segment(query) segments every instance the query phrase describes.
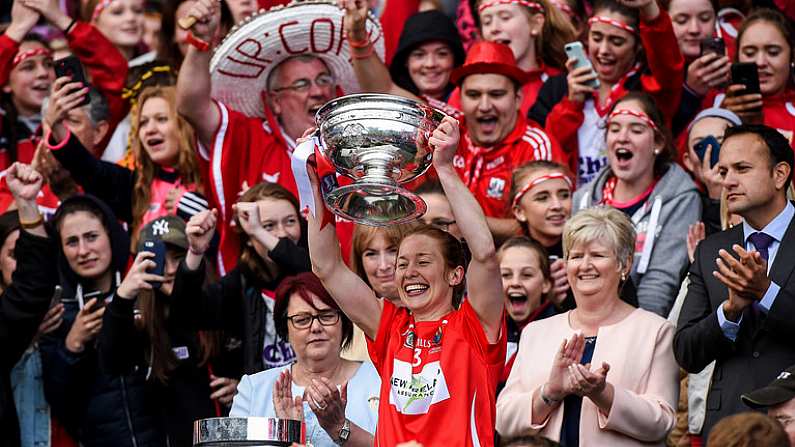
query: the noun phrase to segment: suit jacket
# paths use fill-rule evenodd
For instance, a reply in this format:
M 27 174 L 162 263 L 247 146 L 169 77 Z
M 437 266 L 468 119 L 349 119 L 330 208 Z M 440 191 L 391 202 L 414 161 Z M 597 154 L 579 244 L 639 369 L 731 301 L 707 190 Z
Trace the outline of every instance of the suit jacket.
M 723 417 L 751 409 L 742 403 L 740 395 L 768 384 L 784 369 L 795 363 L 795 278 L 792 273 L 795 268 L 795 257 L 788 253 L 795 248 L 795 218 L 788 226 L 768 276 L 782 288 L 768 313 L 750 306 L 744 310 L 739 332 L 734 342 L 725 336 L 718 323 L 717 309 L 728 297 L 728 288 L 713 275 L 720 248 L 733 253 L 732 244 L 744 246 L 742 225 L 709 236 L 699 244 L 689 274 L 690 284 L 678 321 L 674 342 L 675 356 L 680 365 L 690 373 L 697 373 L 715 359 L 716 365 L 707 399 L 707 407 L 702 433 L 706 437 L 714 424 Z

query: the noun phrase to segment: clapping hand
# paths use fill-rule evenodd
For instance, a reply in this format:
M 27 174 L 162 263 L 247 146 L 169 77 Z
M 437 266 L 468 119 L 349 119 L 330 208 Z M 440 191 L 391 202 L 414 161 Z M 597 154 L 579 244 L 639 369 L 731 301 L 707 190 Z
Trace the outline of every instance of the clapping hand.
M 576 390 L 571 382 L 567 378 L 570 366 L 574 364 L 579 364 L 583 354 L 585 345 L 585 338 L 579 331 L 572 336 L 571 340 L 564 340 L 555 356 L 548 380 L 545 386 L 545 392 L 547 397 L 559 401 L 571 394 L 574 394 Z
M 606 376 L 609 370 L 609 364 L 603 362 L 601 368 L 595 371 L 591 371 L 590 364 L 583 365 L 579 363 L 573 363 L 568 366 L 568 380 L 571 388 L 575 390 L 575 394 L 584 397 L 593 397 L 598 395 L 604 390 L 607 383 Z
M 289 369 L 282 371 L 274 384 L 273 395 L 273 401 L 275 412 L 277 417 L 283 419 L 289 419 L 303 421 L 303 404 L 301 396 L 292 397 L 292 377 Z
M 307 401 L 322 428 L 334 438 L 343 426 L 345 421 L 345 410 L 347 402 L 347 384 L 343 385 L 341 391 L 326 378 L 312 379 L 311 383 L 306 389 L 303 400 Z
M 11 11 L 11 23 L 6 30 L 5 34 L 14 41 L 21 42 L 24 37 L 36 24 L 39 21 L 40 15 L 37 11 L 29 7 L 22 1 L 13 1 Z
M 218 377 L 214 375 L 210 375 L 210 387 L 213 391 L 209 398 L 216 400 L 223 405 L 228 406 L 231 404 L 237 392 L 238 380 L 232 378 L 222 377 Z
M 705 238 L 705 226 L 703 222 L 696 222 L 698 223 L 692 224 L 688 227 L 687 246 L 687 250 L 689 259 L 691 263 L 694 262 L 695 251 L 700 241 Z
M 718 252 L 720 257 L 716 260 L 717 270 L 712 273 L 721 282 L 729 288 L 729 301 L 723 308 L 726 315 L 731 321 L 735 321 L 746 307 L 761 299 L 769 288 L 771 281 L 767 274 L 767 263 L 758 251 L 749 252 L 735 243 L 733 250 L 739 256 L 739 260 L 723 249 Z

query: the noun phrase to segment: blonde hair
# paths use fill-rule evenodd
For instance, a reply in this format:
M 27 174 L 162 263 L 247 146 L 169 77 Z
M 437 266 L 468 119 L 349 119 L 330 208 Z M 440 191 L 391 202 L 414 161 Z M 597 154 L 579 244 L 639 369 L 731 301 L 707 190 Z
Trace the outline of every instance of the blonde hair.
M 162 98 L 169 104 L 169 118 L 175 121 L 178 139 L 178 157 L 176 163 L 173 167 L 184 185 L 195 185 L 201 193 L 202 185 L 193 143 L 195 140 L 193 128 L 176 112 L 176 88 L 172 86 L 167 87 L 159 86 L 147 87 L 139 96 L 138 106 L 133 110 L 132 121 L 132 143 L 131 147 L 135 162 L 135 170 L 138 174 L 133 189 L 132 203 L 133 207 L 132 220 L 132 228 L 137 229 L 142 223 L 142 219 L 150 205 L 151 188 L 152 182 L 156 174 L 156 167 L 144 148 L 138 133 L 140 127 L 141 111 L 145 102 L 151 98 Z M 133 240 L 133 246 L 137 243 Z
M 565 223 L 562 237 L 564 257 L 568 258 L 570 249 L 575 245 L 586 244 L 596 241 L 602 242 L 615 254 L 621 267 L 625 268 L 631 266 L 635 247 L 636 233 L 632 223 L 624 213 L 614 208 L 606 206 L 599 206 L 580 211 Z

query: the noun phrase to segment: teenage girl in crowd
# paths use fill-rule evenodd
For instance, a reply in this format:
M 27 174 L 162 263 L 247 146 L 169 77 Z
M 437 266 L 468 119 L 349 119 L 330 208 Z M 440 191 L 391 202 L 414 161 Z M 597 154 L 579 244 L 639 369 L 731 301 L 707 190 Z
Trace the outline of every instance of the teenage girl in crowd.
M 12 21 L 0 39 L 0 109 L 4 112 L 0 116 L 0 169 L 5 169 L 17 160 L 28 163 L 32 160 L 36 147 L 35 134 L 41 122 L 41 107 L 44 100 L 49 94 L 51 84 L 54 78 L 52 53 L 46 42 L 36 35 L 29 33 L 40 17 L 37 12 L 23 5 L 22 1 L 15 1 L 12 7 Z
M 201 190 L 201 180 L 193 144 L 194 140 L 192 127 L 175 112 L 175 87 L 155 87 L 144 90 L 139 99 L 141 105 L 134 110 L 133 123 L 138 132 L 132 142 L 136 165 L 134 171 L 111 163 L 99 160 L 91 156 L 63 123 L 66 113 L 80 101 L 82 89 L 67 78 L 59 78 L 54 84 L 54 90 L 48 110 L 48 120 L 51 130 L 47 143 L 54 156 L 71 174 L 74 179 L 87 192 L 95 195 L 108 203 L 119 218 L 131 225 L 134 233 L 144 225 L 155 218 L 179 213 L 183 216 L 189 217 L 206 208 L 207 204 L 200 196 L 191 193 Z
M 525 236 L 517 236 L 506 241 L 497 252 L 500 268 L 505 302 L 507 337 L 506 365 L 500 380 L 500 389 L 507 379 L 514 361 L 522 331 L 526 325 L 533 321 L 544 319 L 558 313 L 550 296 L 553 284 L 550 274 L 550 262 L 546 252 L 541 244 Z
M 295 353 L 286 339 L 278 336 L 274 320 L 275 290 L 285 277 L 308 271 L 311 267 L 307 249 L 305 222 L 299 215 L 299 203 L 291 193 L 279 185 L 262 182 L 246 191 L 235 206 L 235 225 L 239 232 L 241 254 L 237 266 L 218 281 L 202 287 L 206 277 L 206 267 L 200 256 L 188 256 L 176 273 L 176 284 L 182 284 L 182 293 L 172 296 L 172 310 L 183 315 L 196 330 L 220 330 L 242 341 L 242 373 L 250 374 L 291 363 L 295 358 Z M 188 223 L 186 230 L 190 238 L 193 232 L 215 230 L 217 213 L 213 210 L 195 214 Z M 210 247 L 206 244 L 201 246 L 191 246 L 191 254 L 203 255 Z
M 37 11 L 53 26 L 65 34 L 70 49 L 80 60 L 88 75 L 87 81 L 106 98 L 110 109 L 109 130 L 94 152 L 96 157 L 100 157 L 116 126 L 128 114 L 128 103 L 122 98 L 128 67 L 127 59 L 123 49 L 118 42 L 125 41 L 125 35 L 137 33 L 140 41 L 140 32 L 131 31 L 136 25 L 130 24 L 117 13 L 120 7 L 124 7 L 124 17 L 131 13 L 129 4 L 139 0 L 103 0 L 98 3 L 105 5 L 96 21 L 81 21 L 72 18 L 62 12 L 57 2 L 50 0 L 21 0 L 24 4 Z
M 667 318 L 688 265 L 686 241 L 688 227 L 701 219 L 701 200 L 697 188 L 687 173 L 673 161 L 674 152 L 670 135 L 661 112 L 650 95 L 639 92 L 631 92 L 617 102 L 609 113 L 605 140 L 609 164 L 598 173 L 594 181 L 576 192 L 573 199 L 575 212 L 590 207 L 606 205 L 619 209 L 631 218 L 637 235 L 636 250 L 629 275 L 636 287 L 639 307 Z
M 103 328 L 99 336 L 99 353 L 101 362 L 107 370 L 116 374 L 126 375 L 137 369 L 147 371 L 147 391 L 156 399 L 155 414 L 167 434 L 169 445 L 186 446 L 192 444 L 193 420 L 225 415 L 220 405 L 230 406 L 238 380 L 223 376 L 239 377 L 239 371 L 230 371 L 229 365 L 219 357 L 222 342 L 217 333 L 197 333 L 180 314 L 172 310 L 171 297 L 180 293 L 175 282 L 176 271 L 188 248 L 184 221 L 176 216 L 166 216 L 152 221 L 141 230 L 138 253 L 128 273 L 116 291 L 114 300 L 107 305 Z M 154 253 L 143 244 L 148 241 L 161 241 L 165 244 L 164 272 L 162 276 L 148 272 L 155 266 Z
M 736 61 L 756 63 L 758 69 L 761 94 L 743 94 L 743 85 L 729 85 L 721 106 L 734 112 L 742 118 L 744 122 L 759 122 L 779 130 L 790 142 L 795 149 L 795 86 L 793 78 L 795 35 L 792 25 L 781 12 L 770 9 L 758 9 L 746 18 L 740 29 L 737 41 Z
M 727 85 L 730 78 L 730 58 L 726 52 L 717 52 L 705 47 L 702 55 L 702 41 L 716 35 L 719 0 L 667 0 L 661 3 L 662 7 L 667 10 L 671 18 L 680 49 L 685 60 L 685 70 L 686 76 L 679 109 L 672 124 L 674 138 L 679 135 L 702 107 L 704 98 L 710 90 Z
M 145 369 L 139 368 L 126 375 L 115 375 L 101 365 L 98 353 L 97 338 L 102 329 L 106 303 L 115 295 L 121 276 L 128 263 L 130 242 L 129 237 L 109 208 L 96 198 L 86 195 L 76 195 L 64 201 L 53 216 L 53 234 L 58 246 L 57 255 L 47 258 L 39 268 L 48 269 L 57 264 L 65 309 L 64 322 L 55 332 L 43 337 L 40 344 L 43 364 L 45 394 L 53 412 L 76 440 L 86 447 L 103 446 L 112 443 L 119 446 L 150 445 L 165 445 L 165 433 L 157 414 L 156 402 L 147 390 Z
M 555 137 L 569 154 L 571 166 L 576 174 L 576 186 L 590 182 L 607 162 L 604 152 L 604 125 L 608 113 L 616 101 L 629 91 L 640 90 L 648 92 L 663 106 L 665 122 L 669 123 L 678 108 L 678 101 L 684 80 L 684 64 L 668 14 L 660 9 L 655 0 L 596 0 L 587 35 L 587 54 L 595 72 L 586 67 L 575 69 L 576 60 L 570 59 L 567 63 L 568 74 L 554 77 L 544 84 L 533 107 L 528 114 L 530 118 L 545 126 L 546 132 Z M 594 87 L 591 83 L 597 80 L 600 86 Z
M 81 20 L 94 26 L 121 52 L 125 59 L 129 61 L 140 53 L 144 28 L 144 0 L 89 0 L 82 2 L 81 15 Z

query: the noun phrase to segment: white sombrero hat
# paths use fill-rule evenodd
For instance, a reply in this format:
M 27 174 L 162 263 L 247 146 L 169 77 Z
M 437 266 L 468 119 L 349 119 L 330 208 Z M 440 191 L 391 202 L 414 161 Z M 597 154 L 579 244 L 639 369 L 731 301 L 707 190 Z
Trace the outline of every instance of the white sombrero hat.
M 303 54 L 311 54 L 322 58 L 329 68 L 345 94 L 358 93 L 360 89 L 351 62 L 350 49 L 343 25 L 344 12 L 331 0 L 296 0 L 289 4 L 260 11 L 247 18 L 240 24 L 232 29 L 215 51 L 211 61 L 212 97 L 249 116 L 265 117 L 261 93 L 265 88 L 268 77 L 272 70 L 287 58 Z M 366 25 L 370 39 L 374 43 L 376 52 L 383 60 L 384 52 L 384 39 L 380 24 L 371 14 Z

